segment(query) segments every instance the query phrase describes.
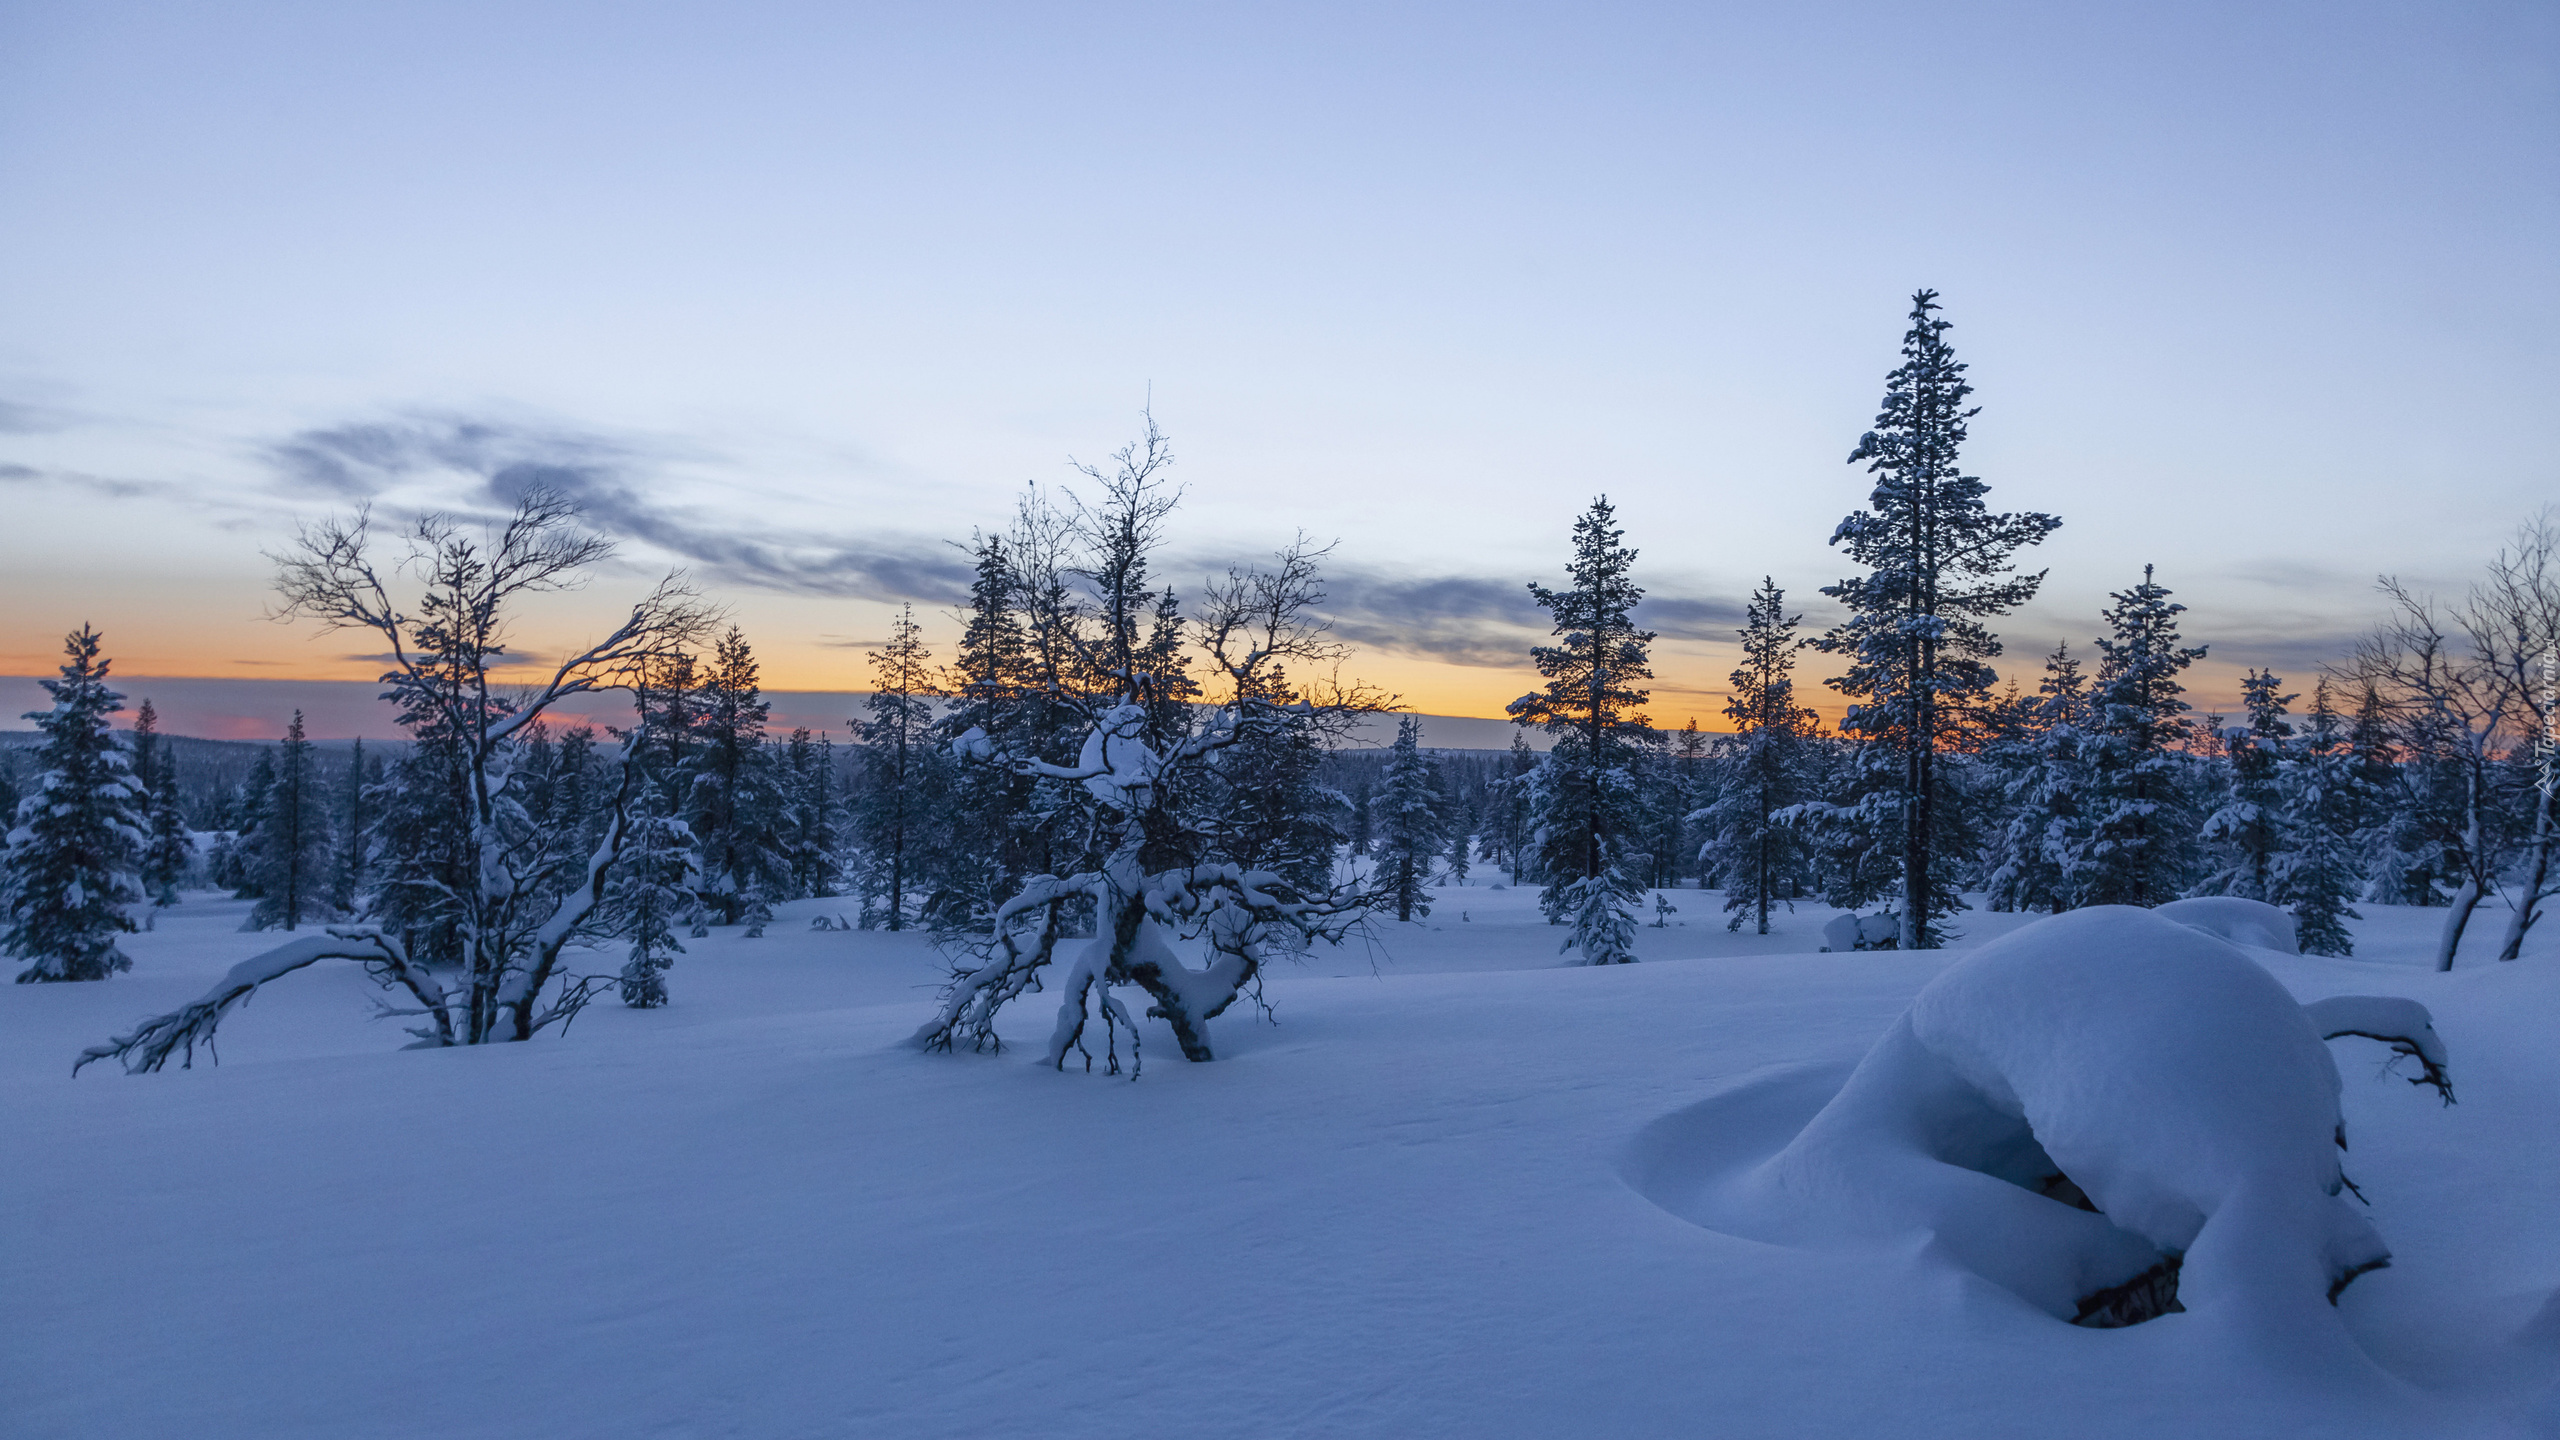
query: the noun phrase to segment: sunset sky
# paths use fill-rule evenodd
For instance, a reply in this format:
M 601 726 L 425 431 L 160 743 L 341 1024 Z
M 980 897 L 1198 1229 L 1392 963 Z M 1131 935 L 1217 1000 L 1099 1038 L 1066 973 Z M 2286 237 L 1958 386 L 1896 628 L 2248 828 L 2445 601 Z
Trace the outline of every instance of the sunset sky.
M 271 693 L 275 726 L 309 681 L 366 679 L 371 643 L 264 620 L 270 563 L 298 517 L 479 508 L 529 465 L 578 488 L 626 561 L 527 622 L 534 652 L 587 632 L 664 568 L 686 566 L 734 613 L 778 691 L 851 691 L 900 602 L 946 645 L 967 562 L 951 544 L 1132 438 L 1151 399 L 1189 490 L 1160 574 L 1185 591 L 1304 532 L 1334 540 L 1333 611 L 1361 672 L 1432 715 L 1490 716 L 1532 684 L 1527 580 L 1559 580 L 1571 517 L 1598 492 L 1617 502 L 1661 638 L 1654 719 L 1715 727 L 1742 597 L 1766 572 L 1820 625 L 1844 562 L 1824 542 L 1868 484 L 1844 459 L 1874 414 L 1915 287 L 1940 289 L 1983 405 L 1967 460 L 2000 508 L 2058 512 L 2044 598 L 2000 627 L 2022 676 L 2152 563 L 2190 609 L 2199 705 L 2229 708 L 2248 665 L 2302 679 L 2374 620 L 2377 571 L 2457 591 L 2528 512 L 2560 498 L 2560 11 L 2546 4 L 1978 6 L 147 4 L 19 0 L 0 17 L 0 676 L 51 674 L 66 629 L 96 623 L 122 675 L 270 681 L 170 727 L 217 734 Z

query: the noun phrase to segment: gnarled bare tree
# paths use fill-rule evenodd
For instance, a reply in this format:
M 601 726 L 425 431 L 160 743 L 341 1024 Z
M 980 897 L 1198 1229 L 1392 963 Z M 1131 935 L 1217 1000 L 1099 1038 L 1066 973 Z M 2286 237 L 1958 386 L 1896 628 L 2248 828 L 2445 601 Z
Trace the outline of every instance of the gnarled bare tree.
M 612 543 L 581 528 L 578 506 L 554 490 L 527 488 L 509 514 L 484 528 L 435 514 L 413 522 L 397 560 L 380 561 L 367 512 L 303 528 L 278 563 L 276 619 L 316 621 L 326 630 L 365 630 L 385 644 L 392 664 L 381 680 L 414 736 L 447 748 L 460 775 L 445 818 L 462 849 L 461 884 L 444 886 L 451 950 L 429 959 L 378 928 L 344 925 L 243 962 L 200 1000 L 85 1052 L 75 1067 L 111 1057 L 135 1072 L 153 1070 L 210 1042 L 221 1019 L 263 984 L 323 959 L 354 959 L 402 997 L 383 1013 L 414 1018 L 418 1046 L 436 1047 L 523 1040 L 571 1018 L 608 976 L 564 977 L 561 954 L 602 899 L 606 873 L 624 846 L 639 731 L 625 739 L 622 784 L 603 838 L 591 852 L 575 853 L 528 814 L 508 785 L 518 739 L 550 709 L 574 696 L 633 686 L 647 666 L 703 639 L 715 614 L 678 575 L 663 580 L 604 637 L 566 655 L 543 681 L 513 686 L 493 677 L 523 601 L 582 586 L 587 571 L 614 553 Z
M 1213 1059 L 1207 1024 L 1252 988 L 1272 955 L 1343 937 L 1377 900 L 1369 888 L 1332 882 L 1251 859 L 1215 814 L 1186 803 L 1221 757 L 1258 743 L 1332 743 L 1363 719 L 1394 707 L 1392 697 L 1332 678 L 1310 683 L 1289 676 L 1291 664 L 1336 675 L 1344 649 L 1327 638 L 1317 572 L 1323 551 L 1300 538 L 1269 571 L 1234 571 L 1211 587 L 1193 638 L 1222 680 L 1223 704 L 1204 724 L 1160 750 L 1148 742 L 1147 676 L 1131 668 L 1121 630 L 1106 617 L 1097 643 L 1128 689 L 1090 714 L 1072 763 L 1004 751 L 975 727 L 953 742 L 961 760 L 1079 784 L 1095 799 L 1111 840 L 1101 864 L 1080 874 L 1033 876 L 1002 906 L 949 985 L 939 1014 L 912 1038 L 921 1049 L 999 1048 L 994 1023 L 1005 1004 L 1044 986 L 1044 973 L 1059 959 L 1064 901 L 1089 897 L 1096 917 L 1095 934 L 1065 961 L 1060 1007 L 1044 1055 L 1060 1068 L 1071 1052 L 1093 1058 L 1082 1042 L 1096 1008 L 1105 1020 L 1107 1069 L 1119 1072 L 1118 1030 L 1130 1028 L 1135 1068 L 1137 1020 L 1112 990 L 1132 986 L 1149 997 L 1148 1017 L 1167 1020 L 1186 1059 Z M 1175 863 L 1143 864 L 1142 853 L 1177 856 Z M 1196 965 L 1182 956 L 1185 946 L 1201 951 Z

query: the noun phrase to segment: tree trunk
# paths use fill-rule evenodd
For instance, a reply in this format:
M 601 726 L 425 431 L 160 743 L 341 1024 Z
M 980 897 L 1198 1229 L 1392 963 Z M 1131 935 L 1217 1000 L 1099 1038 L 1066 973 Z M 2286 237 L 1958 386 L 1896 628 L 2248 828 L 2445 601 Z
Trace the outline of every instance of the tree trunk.
M 2518 959 L 2527 932 L 2538 918 L 2539 901 L 2549 893 L 2551 862 L 2554 845 L 2554 794 L 2548 789 L 2541 791 L 2536 813 L 2534 837 L 2523 876 L 2498 957 L 2502 962 Z
M 1766 936 L 1769 932 L 1770 892 L 1769 838 L 1765 832 L 1766 816 L 1764 812 L 1764 832 L 1758 839 L 1757 933 Z
M 2480 810 L 2481 786 L 2476 769 L 2466 774 L 2466 823 L 2463 838 L 2463 882 L 2453 899 L 2440 939 L 2435 968 L 2440 972 L 2451 971 L 2461 938 L 2484 892 L 2482 870 L 2485 858 L 2482 854 L 2483 826 Z

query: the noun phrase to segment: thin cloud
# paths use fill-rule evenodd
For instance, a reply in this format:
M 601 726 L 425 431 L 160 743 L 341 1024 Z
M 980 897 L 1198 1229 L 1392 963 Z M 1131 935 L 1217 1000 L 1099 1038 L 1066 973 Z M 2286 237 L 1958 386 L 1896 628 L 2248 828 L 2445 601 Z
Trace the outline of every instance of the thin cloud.
M 605 436 L 568 427 L 449 416 L 426 416 L 386 422 L 356 423 L 303 431 L 265 448 L 264 457 L 290 488 L 342 500 L 369 500 L 413 479 L 443 475 L 465 479 L 468 499 L 507 507 L 536 486 L 551 488 L 580 505 L 589 526 L 608 536 L 644 544 L 684 563 L 711 582 L 797 594 L 945 604 L 964 600 L 971 572 L 967 560 L 940 544 L 918 541 L 778 533 L 718 511 L 666 503 L 649 490 L 669 465 L 707 458 L 664 442 Z
M 69 428 L 70 420 L 59 412 L 15 401 L 0 400 L 0 434 L 34 434 L 49 433 Z
M 395 422 L 358 423 L 307 430 L 265 448 L 265 459 L 292 486 L 349 499 L 368 499 L 412 477 L 440 472 L 485 477 L 525 464 L 594 467 L 633 459 L 629 448 L 571 429 L 454 418 L 429 417 Z
M 129 499 L 170 493 L 177 488 L 163 482 L 131 480 L 73 471 L 46 470 L 15 463 L 0 464 L 0 482 L 20 484 L 50 484 L 85 490 L 112 498 Z
M 1417 656 L 1451 664 L 1489 668 L 1516 668 L 1525 662 L 1528 646 L 1549 629 L 1544 612 L 1530 599 L 1524 582 L 1462 576 L 1402 580 L 1361 572 L 1327 574 L 1327 614 L 1337 638 L 1362 648 Z
M 1547 642 L 1553 622 L 1531 597 L 1525 580 L 1463 575 L 1404 581 L 1367 573 L 1327 575 L 1328 611 L 1338 637 L 1355 645 L 1461 665 L 1509 669 L 1526 664 L 1530 646 Z M 1637 624 L 1672 640 L 1729 640 L 1747 612 L 1743 602 L 1718 598 L 1648 597 L 1636 611 Z
M 1747 602 L 1715 598 L 1648 597 L 1639 605 L 1635 617 L 1638 624 L 1666 639 L 1729 641 L 1747 618 Z

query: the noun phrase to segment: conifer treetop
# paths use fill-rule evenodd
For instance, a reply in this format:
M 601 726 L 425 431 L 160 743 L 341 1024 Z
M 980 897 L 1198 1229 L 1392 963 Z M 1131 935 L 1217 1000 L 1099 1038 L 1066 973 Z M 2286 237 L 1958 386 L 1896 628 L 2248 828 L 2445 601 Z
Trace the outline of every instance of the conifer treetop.
M 1605 495 L 1596 498 L 1574 524 L 1574 554 L 1568 565 L 1569 587 L 1559 591 L 1531 581 L 1528 587 L 1534 601 L 1549 612 L 1559 644 L 1532 647 L 1532 661 L 1549 684 L 1508 704 L 1507 713 L 1517 724 L 1536 725 L 1558 734 L 1579 734 L 1596 747 L 1616 732 L 1650 728 L 1641 710 L 1651 694 L 1634 683 L 1652 679 L 1648 648 L 1656 634 L 1636 628 L 1632 615 L 1645 592 L 1629 578 L 1638 551 L 1624 546 L 1612 505 Z

